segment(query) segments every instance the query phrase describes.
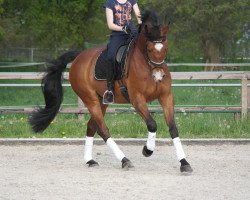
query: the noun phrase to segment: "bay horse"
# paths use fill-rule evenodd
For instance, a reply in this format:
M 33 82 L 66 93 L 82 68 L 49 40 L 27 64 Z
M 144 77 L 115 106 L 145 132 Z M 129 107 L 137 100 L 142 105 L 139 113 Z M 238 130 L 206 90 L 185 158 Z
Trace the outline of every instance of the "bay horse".
M 155 141 L 157 128 L 157 124 L 148 110 L 147 103 L 157 99 L 162 106 L 166 122 L 176 151 L 177 157 L 181 164 L 180 171 L 183 172 L 191 173 L 192 169 L 186 158 L 175 122 L 174 117 L 174 99 L 171 90 L 171 76 L 165 60 L 167 54 L 168 44 L 166 39 L 166 35 L 169 29 L 169 25 L 160 25 L 156 14 L 152 11 L 146 11 L 142 16 L 142 21 L 132 49 L 129 54 L 129 59 L 126 65 L 128 74 L 122 78 L 122 82 L 127 88 L 129 96 L 130 102 L 147 125 L 148 133 L 147 141 L 142 151 L 143 155 L 147 157 L 151 156 L 155 148 Z M 96 132 L 100 135 L 114 154 L 117 159 L 122 162 L 122 168 L 130 168 L 134 167 L 131 161 L 125 155 L 111 137 L 109 130 L 104 121 L 104 116 L 108 105 L 102 103 L 102 97 L 107 88 L 106 81 L 99 81 L 94 78 L 94 67 L 99 54 L 106 48 L 102 47 L 97 47 L 78 52 L 70 52 L 63 55 L 53 62 L 51 66 L 47 68 L 46 73 L 42 81 L 42 89 L 46 104 L 45 108 L 39 107 L 30 117 L 29 122 L 35 132 L 41 132 L 45 130 L 58 113 L 63 97 L 62 82 L 62 74 L 67 64 L 73 60 L 69 74 L 69 79 L 72 87 L 75 92 L 81 99 L 87 108 L 91 116 L 87 124 L 86 138 L 84 150 L 84 161 L 91 167 L 99 164 L 92 158 L 93 138 Z M 115 81 L 115 103 L 129 103 L 119 89 L 118 81 Z

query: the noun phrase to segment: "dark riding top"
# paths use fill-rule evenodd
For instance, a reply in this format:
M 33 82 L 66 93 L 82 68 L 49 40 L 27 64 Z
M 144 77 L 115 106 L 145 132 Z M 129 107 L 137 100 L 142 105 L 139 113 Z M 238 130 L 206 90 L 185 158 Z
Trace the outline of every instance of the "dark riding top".
M 111 9 L 113 12 L 113 23 L 119 26 L 128 26 L 131 30 L 132 34 L 134 35 L 138 34 L 135 26 L 132 20 L 132 14 L 133 6 L 138 2 L 135 0 L 128 0 L 124 3 L 120 3 L 116 0 L 106 0 L 106 1 L 103 7 Z M 121 31 L 112 31 L 107 48 L 107 58 L 110 62 L 114 62 L 115 55 L 118 48 L 123 42 L 127 40 L 129 36 L 125 33 Z
M 116 0 L 106 0 L 106 1 L 103 7 L 111 9 L 113 11 L 113 15 L 114 23 L 115 24 L 119 26 L 128 26 L 131 30 L 133 34 L 136 34 L 137 31 L 135 26 L 132 20 L 132 14 L 133 6 L 138 2 L 135 0 L 128 0 L 124 3 L 120 3 Z M 117 35 L 125 34 L 124 32 L 116 31 L 112 31 L 112 35 Z

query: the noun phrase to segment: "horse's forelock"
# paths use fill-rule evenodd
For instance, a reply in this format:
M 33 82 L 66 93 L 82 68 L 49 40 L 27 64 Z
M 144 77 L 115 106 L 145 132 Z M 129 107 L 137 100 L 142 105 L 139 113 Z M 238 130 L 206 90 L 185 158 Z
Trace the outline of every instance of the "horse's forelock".
M 152 41 L 156 40 L 160 38 L 160 26 L 158 21 L 158 17 L 155 11 L 151 10 L 146 10 L 142 15 L 142 23 L 139 29 L 139 33 L 140 31 L 141 33 L 142 27 L 146 27 L 147 31 L 145 33 L 147 38 L 151 41 Z
M 149 23 L 153 26 L 159 25 L 158 24 L 158 18 L 156 12 L 152 10 L 145 10 L 147 11 L 143 12 L 141 19 L 142 19 L 142 24 Z

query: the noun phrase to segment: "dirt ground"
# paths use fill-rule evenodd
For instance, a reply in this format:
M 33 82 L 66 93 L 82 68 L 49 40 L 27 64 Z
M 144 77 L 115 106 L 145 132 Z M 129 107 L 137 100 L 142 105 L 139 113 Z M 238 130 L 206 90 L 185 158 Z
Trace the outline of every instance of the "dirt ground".
M 132 161 L 135 166 L 133 170 L 125 171 L 121 169 L 121 165 L 111 153 L 107 146 L 103 145 L 94 146 L 94 158 L 99 162 L 100 166 L 95 168 L 88 168 L 83 162 L 83 146 L 79 145 L 31 145 L 4 146 L 0 146 L 0 200 L 19 199 L 24 200 L 35 199 L 50 199 L 57 200 L 62 199 L 103 200 L 110 199 L 114 200 L 133 199 L 137 200 L 146 199 L 152 200 L 185 199 L 195 200 L 236 199 L 244 200 L 250 199 L 250 145 L 205 145 L 207 146 L 196 145 L 190 146 L 184 145 L 184 149 L 194 170 L 193 175 L 185 176 L 180 174 L 179 169 L 179 163 L 176 158 L 175 151 L 173 146 L 158 146 L 152 157 L 146 158 L 141 155 L 142 146 L 132 145 L 125 145 L 120 146 L 128 158 Z

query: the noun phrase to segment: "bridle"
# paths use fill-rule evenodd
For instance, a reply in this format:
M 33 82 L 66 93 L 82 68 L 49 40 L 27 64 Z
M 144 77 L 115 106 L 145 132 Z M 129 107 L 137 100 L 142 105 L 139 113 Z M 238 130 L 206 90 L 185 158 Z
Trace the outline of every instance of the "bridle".
M 153 61 L 153 60 L 149 58 L 148 52 L 148 50 L 146 54 L 146 58 L 147 60 L 149 65 L 153 67 L 153 69 L 156 68 L 162 68 L 164 63 L 165 63 L 165 59 L 164 59 L 160 62 Z M 152 42 L 155 44 L 160 43 L 164 43 L 162 42 L 166 41 L 166 37 L 164 36 L 162 37 L 158 40 L 149 41 Z M 148 41 L 148 39 L 146 42 L 147 45 Z

